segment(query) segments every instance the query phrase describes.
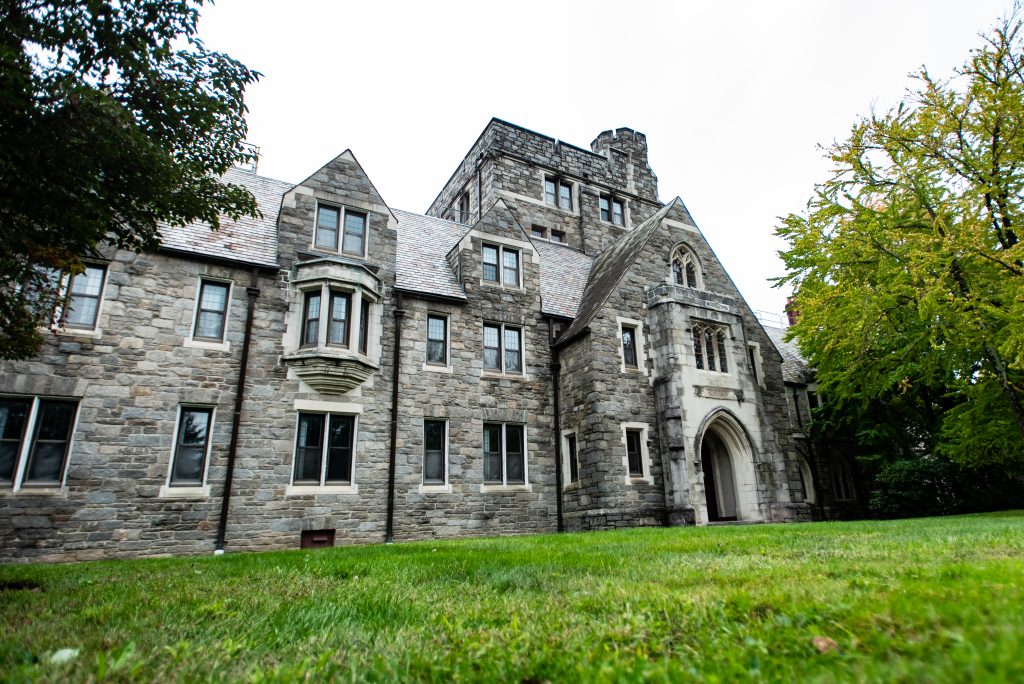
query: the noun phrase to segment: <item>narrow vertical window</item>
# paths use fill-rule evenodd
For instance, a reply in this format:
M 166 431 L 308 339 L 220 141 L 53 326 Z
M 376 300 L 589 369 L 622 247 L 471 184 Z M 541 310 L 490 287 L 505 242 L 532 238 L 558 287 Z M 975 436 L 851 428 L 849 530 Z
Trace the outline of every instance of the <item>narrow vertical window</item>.
M 197 339 L 215 340 L 219 341 L 223 340 L 224 334 L 229 292 L 229 284 L 205 280 L 201 280 L 199 298 L 193 337 Z
M 518 373 L 522 372 L 521 339 L 521 331 L 517 328 L 504 328 L 504 371 Z
M 622 326 L 622 346 L 624 362 L 625 366 L 631 368 L 637 368 L 637 358 L 635 334 L 635 328 L 628 326 Z
M 302 341 L 302 346 L 314 346 L 318 344 L 319 338 L 321 292 L 315 291 L 306 294 L 304 307 Z
M 484 349 L 483 360 L 484 369 L 501 370 L 500 347 L 500 326 L 490 325 L 485 324 L 483 330 L 483 345 Z
M 612 205 L 612 222 L 616 225 L 624 226 L 624 206 L 622 202 L 618 200 L 613 200 Z
M 524 438 L 524 429 L 522 425 L 505 425 L 506 484 L 525 484 L 525 461 Z
M 519 252 L 515 250 L 502 249 L 503 261 L 504 285 L 519 286 Z
M 579 481 L 579 470 L 577 450 L 577 443 L 575 434 L 571 434 L 567 436 L 567 454 L 569 469 L 569 482 L 572 483 Z
M 369 320 L 370 310 L 369 301 L 364 298 L 361 299 L 360 314 L 359 343 L 359 353 L 364 354 L 368 354 Z
M 58 486 L 62 483 L 77 405 L 75 401 L 41 399 L 38 406 L 33 441 L 24 477 L 24 483 L 48 486 Z
M 329 418 L 329 433 L 327 445 L 327 459 L 324 477 L 324 484 L 350 484 L 352 480 L 352 457 L 355 417 L 350 415 L 337 415 L 331 414 Z
M 641 444 L 642 431 L 630 429 L 626 431 L 626 441 L 629 475 L 632 477 L 644 477 Z
M 343 252 L 358 256 L 363 256 L 364 250 L 367 216 L 363 213 L 350 210 L 345 210 Z
M 686 274 L 686 283 L 688 288 L 696 289 L 698 286 L 696 270 L 692 262 L 688 261 L 685 266 Z
M 173 486 L 202 486 L 209 443 L 209 431 L 211 424 L 212 408 L 180 407 L 178 431 L 169 484 Z
M 562 181 L 559 185 L 559 207 L 563 209 L 570 210 L 572 209 L 571 185 Z
M 482 245 L 482 256 L 483 268 L 482 277 L 484 281 L 493 282 L 499 282 L 498 269 L 498 248 L 490 245 Z
M 64 320 L 68 327 L 87 329 L 95 329 L 97 323 L 99 306 L 106 269 L 102 266 L 87 265 L 84 272 L 72 276 L 70 281 L 69 294 Z
M 349 345 L 350 295 L 346 293 L 331 292 L 330 303 L 330 317 L 328 333 L 328 344 L 347 346 Z
M 726 336 L 724 330 L 719 330 L 715 335 L 717 344 L 717 348 L 719 365 L 719 370 L 724 373 L 728 372 L 727 354 L 726 347 Z
M 684 283 L 683 266 L 681 260 L 675 257 L 672 261 L 672 266 L 673 282 L 678 285 L 683 285 Z
M 470 219 L 470 198 L 468 192 L 465 192 L 460 196 L 458 208 L 458 216 L 457 221 L 463 223 L 469 223 Z
M 606 195 L 600 195 L 599 201 L 600 217 L 602 221 L 611 221 L 610 197 Z
M 502 452 L 502 424 L 484 424 L 483 429 L 484 473 L 484 482 L 489 483 L 503 483 Z
M 544 183 L 545 189 L 545 203 L 552 205 L 557 205 L 556 183 L 553 178 L 546 178 Z
M 443 485 L 446 481 L 446 459 L 445 420 L 424 420 L 424 451 L 423 474 L 423 484 L 434 485 Z
M 0 398 L 0 483 L 9 485 L 13 483 L 25 433 L 28 417 L 33 400 L 26 398 Z
M 338 249 L 338 232 L 341 210 L 338 208 L 319 205 L 317 212 L 317 219 L 315 241 L 315 246 L 321 248 L 327 249 L 335 251 Z
M 322 414 L 300 414 L 299 419 L 293 479 L 295 484 L 320 484 L 321 463 L 326 416 Z
M 428 315 L 427 328 L 427 362 L 433 364 L 447 365 L 447 317 L 436 315 Z
M 692 331 L 693 339 L 693 347 L 694 351 L 696 368 L 701 369 L 705 369 L 703 349 L 703 329 L 699 326 L 694 326 Z
M 707 366 L 708 370 L 712 371 L 716 371 L 715 354 L 715 334 L 709 329 L 705 329 L 703 335 L 706 354 Z

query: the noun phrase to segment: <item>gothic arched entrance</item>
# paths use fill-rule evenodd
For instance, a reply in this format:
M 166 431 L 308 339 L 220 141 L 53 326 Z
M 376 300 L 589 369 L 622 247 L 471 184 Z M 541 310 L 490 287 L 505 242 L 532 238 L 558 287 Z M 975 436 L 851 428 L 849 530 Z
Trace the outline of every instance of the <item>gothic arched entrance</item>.
M 716 432 L 710 430 L 702 440 L 701 455 L 708 515 L 709 522 L 722 521 L 737 520 L 737 508 L 735 478 L 728 449 Z
M 759 502 L 758 487 L 753 451 L 748 435 L 734 415 L 727 410 L 717 409 L 706 418 L 698 442 L 703 480 L 704 498 L 703 522 L 709 522 L 763 519 L 763 511 Z

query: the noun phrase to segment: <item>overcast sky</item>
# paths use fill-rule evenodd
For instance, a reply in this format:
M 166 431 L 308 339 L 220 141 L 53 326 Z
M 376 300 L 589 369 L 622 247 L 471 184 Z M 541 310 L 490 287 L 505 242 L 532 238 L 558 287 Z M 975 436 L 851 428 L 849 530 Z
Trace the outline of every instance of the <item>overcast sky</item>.
M 662 201 L 680 196 L 751 307 L 781 314 L 786 294 L 766 281 L 784 270 L 775 253 L 783 244 L 772 235 L 780 215 L 803 210 L 816 182 L 826 179 L 830 166 L 820 146 L 845 138 L 858 116 L 893 106 L 912 83 L 908 75 L 924 64 L 933 75 L 949 76 L 981 42 L 978 33 L 988 30 L 1009 8 L 1009 2 L 986 0 L 864 0 L 836 2 L 720 2 L 588 1 L 442 2 L 220 0 L 204 10 L 199 33 L 209 47 L 227 52 L 264 75 L 248 94 L 250 141 L 262 148 L 259 173 L 297 183 L 345 149 L 351 149 L 390 206 L 423 213 L 492 116 L 498 117 L 584 148 L 604 129 L 627 126 L 645 133 Z

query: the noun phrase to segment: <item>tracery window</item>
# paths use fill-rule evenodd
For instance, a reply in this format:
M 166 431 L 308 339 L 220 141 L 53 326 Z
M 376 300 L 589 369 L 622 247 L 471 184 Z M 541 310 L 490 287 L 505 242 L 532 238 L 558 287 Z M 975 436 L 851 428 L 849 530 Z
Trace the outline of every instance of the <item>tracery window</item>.
M 674 252 L 672 259 L 672 278 L 674 284 L 681 285 L 693 289 L 702 289 L 702 275 L 699 263 L 696 258 L 688 249 L 681 247 Z
M 726 345 L 727 334 L 724 327 L 705 323 L 695 323 L 692 327 L 693 345 L 695 361 L 697 369 L 727 373 L 729 366 L 728 355 Z

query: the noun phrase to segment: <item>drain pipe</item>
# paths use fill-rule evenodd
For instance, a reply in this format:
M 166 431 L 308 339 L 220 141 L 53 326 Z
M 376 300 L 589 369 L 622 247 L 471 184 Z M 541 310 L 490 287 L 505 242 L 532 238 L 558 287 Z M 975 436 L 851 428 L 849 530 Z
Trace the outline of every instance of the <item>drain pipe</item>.
M 236 385 L 231 437 L 229 445 L 228 458 L 221 509 L 215 546 L 215 555 L 223 554 L 226 540 L 226 530 L 236 459 L 241 415 L 244 398 L 244 392 L 251 338 L 251 334 L 256 300 L 260 292 L 258 288 L 258 269 L 252 268 L 250 285 L 246 290 L 248 301 L 239 372 Z
M 556 485 L 557 490 L 556 499 L 557 532 L 564 532 L 563 509 L 563 474 L 561 450 L 559 386 L 560 373 L 559 350 L 555 345 L 554 334 L 554 320 L 549 318 L 549 332 L 551 361 L 550 366 L 552 377 L 553 394 L 555 453 L 555 463 Z
M 393 543 L 393 528 L 396 464 L 396 447 L 398 420 L 398 403 L 400 368 L 400 354 L 402 323 L 405 313 L 403 306 L 402 294 L 399 291 L 394 311 L 395 325 L 395 335 L 393 353 L 392 393 L 391 410 L 389 460 L 387 502 L 385 543 Z

